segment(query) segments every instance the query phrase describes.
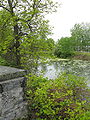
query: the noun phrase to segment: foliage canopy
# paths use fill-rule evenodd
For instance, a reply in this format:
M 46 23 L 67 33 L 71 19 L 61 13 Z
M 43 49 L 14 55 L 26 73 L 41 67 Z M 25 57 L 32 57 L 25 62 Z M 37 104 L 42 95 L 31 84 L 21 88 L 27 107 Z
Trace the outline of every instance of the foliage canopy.
M 2 31 L 0 34 L 0 39 L 2 48 L 0 48 L 2 54 L 1 55 L 6 57 L 5 59 L 9 58 L 9 62 L 12 60 L 15 65 L 16 66 L 20 67 L 22 62 L 24 59 L 22 61 L 22 56 L 25 56 L 31 59 L 32 59 L 32 54 L 35 54 L 36 57 L 38 53 L 38 57 L 40 54 L 39 52 L 35 53 L 35 52 L 40 50 L 40 44 L 41 44 L 41 46 L 44 41 L 44 39 L 46 44 L 47 37 L 50 33 L 51 35 L 51 29 L 48 24 L 49 21 L 45 20 L 45 14 L 51 13 L 55 11 L 56 11 L 57 3 L 55 3 L 51 0 L 28 0 L 0 0 L 0 7 L 2 8 L 0 12 L 1 12 L 0 17 L 0 24 Z M 22 51 L 27 50 L 26 53 Z M 45 52 L 45 50 L 44 50 L 41 49 L 43 53 L 43 51 Z M 34 51 L 34 53 L 29 54 L 32 52 Z M 46 45 L 45 44 L 45 49 L 46 49 Z M 8 55 L 7 57 L 7 53 L 9 53 Z M 23 64 L 25 65 L 24 62 Z M 3 12 L 3 16 L 2 14 Z M 35 45 L 36 43 L 36 47 Z M 39 50 L 37 49 L 39 48 Z M 4 53 L 3 51 L 4 49 Z M 10 58 L 9 56 L 10 54 Z M 28 55 L 27 54 L 28 52 Z

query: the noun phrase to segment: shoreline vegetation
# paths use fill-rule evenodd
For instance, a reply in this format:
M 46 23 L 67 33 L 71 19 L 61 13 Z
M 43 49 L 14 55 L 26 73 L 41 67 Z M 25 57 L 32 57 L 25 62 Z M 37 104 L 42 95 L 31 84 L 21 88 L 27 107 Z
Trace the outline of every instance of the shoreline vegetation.
M 61 60 L 65 61 L 72 60 L 77 60 L 90 61 L 90 52 L 73 52 L 75 53 L 71 56 L 66 58 L 62 58 L 61 56 L 61 58 L 57 57 L 49 60 L 53 61 L 63 61 Z
M 90 53 L 88 52 L 76 52 L 71 56 L 66 58 L 58 57 L 53 57 L 49 59 L 48 59 L 44 62 L 54 61 L 52 62 L 57 61 L 63 61 L 76 60 L 83 61 L 81 60 L 86 61 L 90 61 Z
M 89 61 L 90 59 L 90 52 L 75 52 L 75 54 L 72 58 L 72 59 L 83 60 Z
M 90 118 L 90 106 L 89 108 L 90 102 L 90 97 L 89 99 L 90 94 L 90 90 L 87 86 L 85 78 L 74 75 L 64 73 L 61 76 L 54 80 L 49 80 L 40 76 L 36 77 L 38 76 L 33 75 L 28 76 L 27 89 L 28 108 L 29 112 L 29 118 L 26 119 L 28 120 L 65 120 L 89 120 Z

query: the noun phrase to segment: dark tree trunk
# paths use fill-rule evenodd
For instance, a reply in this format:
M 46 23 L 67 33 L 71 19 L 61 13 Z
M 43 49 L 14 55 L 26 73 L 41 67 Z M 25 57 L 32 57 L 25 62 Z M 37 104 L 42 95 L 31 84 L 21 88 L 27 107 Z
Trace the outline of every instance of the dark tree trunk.
M 15 21 L 13 21 L 15 25 L 13 26 L 14 32 L 14 38 L 15 40 L 13 50 L 15 47 L 15 54 L 16 62 L 15 60 L 17 67 L 20 67 L 20 57 L 21 59 L 20 54 L 20 49 L 19 51 L 20 44 L 20 40 L 19 31 L 19 27 L 17 22 L 17 18 L 15 19 L 13 20 Z M 13 1 L 9 0 L 8 1 L 10 12 L 13 18 L 14 16 L 15 18 L 15 14 L 13 10 L 12 2 Z
M 20 40 L 18 28 L 18 24 L 17 23 L 14 27 L 14 31 L 15 39 L 15 50 L 16 60 L 16 64 L 19 68 L 20 66 L 20 57 L 21 59 L 20 54 L 20 49 L 19 51 L 20 44 Z

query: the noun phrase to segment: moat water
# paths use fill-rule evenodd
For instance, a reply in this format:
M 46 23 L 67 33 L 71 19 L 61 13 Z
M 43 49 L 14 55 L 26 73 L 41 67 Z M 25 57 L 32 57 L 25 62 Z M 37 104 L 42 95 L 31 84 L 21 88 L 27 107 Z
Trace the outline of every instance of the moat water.
M 58 77 L 60 75 L 65 72 L 68 74 L 71 73 L 69 74 L 73 74 L 79 76 L 85 77 L 88 81 L 88 86 L 90 86 L 90 62 L 86 61 L 78 60 L 66 60 L 68 59 L 64 60 L 52 61 L 47 62 L 49 63 L 40 64 L 38 68 L 38 74 L 44 75 L 43 76 L 48 78 L 49 79 L 54 79 Z

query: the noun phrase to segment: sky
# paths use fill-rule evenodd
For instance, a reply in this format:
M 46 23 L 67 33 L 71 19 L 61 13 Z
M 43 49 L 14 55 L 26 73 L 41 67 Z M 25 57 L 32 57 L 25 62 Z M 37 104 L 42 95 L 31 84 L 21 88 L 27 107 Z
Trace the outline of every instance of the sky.
M 57 12 L 52 14 L 47 15 L 47 19 L 51 22 L 49 24 L 55 28 L 51 31 L 54 33 L 51 37 L 56 41 L 62 37 L 68 37 L 72 34 L 70 34 L 70 29 L 72 29 L 75 24 L 78 23 L 83 23 L 81 22 L 87 23 L 85 22 L 89 23 L 90 21 L 90 0 L 54 0 L 52 1 L 59 2 L 61 4 L 60 7 L 59 7 Z

